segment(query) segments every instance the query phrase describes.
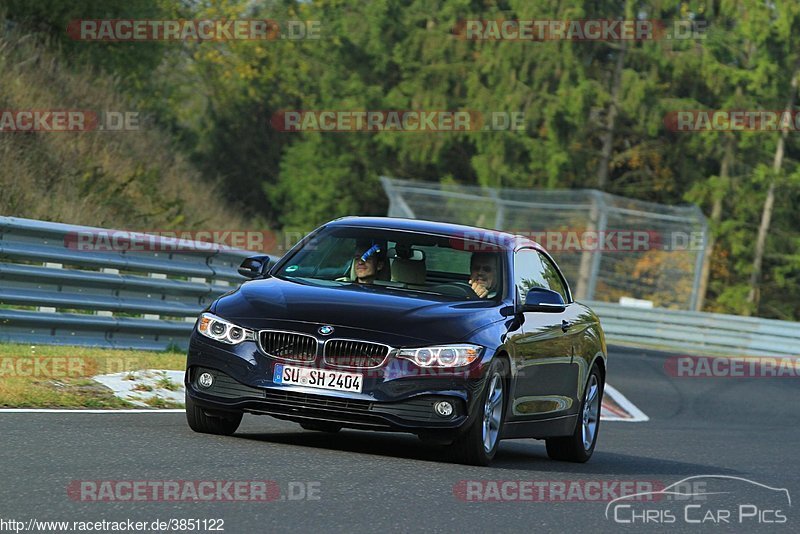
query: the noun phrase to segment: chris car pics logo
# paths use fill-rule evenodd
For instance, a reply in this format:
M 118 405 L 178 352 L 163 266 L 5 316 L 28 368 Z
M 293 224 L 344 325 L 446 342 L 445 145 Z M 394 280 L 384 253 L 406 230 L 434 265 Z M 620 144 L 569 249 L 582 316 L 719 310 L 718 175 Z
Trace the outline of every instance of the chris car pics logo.
M 772 486 L 746 478 L 724 475 L 700 475 L 685 478 L 649 494 L 650 498 L 643 494 L 622 496 L 609 502 L 605 511 L 606 519 L 619 524 L 638 525 L 673 524 L 700 525 L 712 525 L 733 528 L 751 527 L 755 525 L 768 526 L 788 523 L 792 503 L 788 489 Z

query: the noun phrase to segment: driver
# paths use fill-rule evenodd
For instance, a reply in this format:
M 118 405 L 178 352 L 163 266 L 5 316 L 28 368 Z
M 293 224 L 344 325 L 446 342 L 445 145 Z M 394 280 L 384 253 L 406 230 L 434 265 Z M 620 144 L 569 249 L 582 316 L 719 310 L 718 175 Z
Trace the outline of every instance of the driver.
M 498 254 L 490 252 L 474 252 L 471 258 L 470 265 L 470 277 L 469 284 L 479 298 L 493 298 L 497 295 L 498 275 Z

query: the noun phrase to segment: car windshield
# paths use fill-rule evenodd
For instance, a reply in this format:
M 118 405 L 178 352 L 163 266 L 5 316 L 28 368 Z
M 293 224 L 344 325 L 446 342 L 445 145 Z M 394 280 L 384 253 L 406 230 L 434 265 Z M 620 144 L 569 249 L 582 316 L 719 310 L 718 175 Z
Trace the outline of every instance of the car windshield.
M 477 241 L 473 239 L 384 229 L 336 226 L 325 228 L 304 241 L 275 275 L 280 278 L 306 283 L 333 287 L 358 286 L 387 292 L 398 291 L 408 295 L 423 298 L 434 296 L 458 300 L 494 300 L 502 297 L 504 255 L 497 245 Z

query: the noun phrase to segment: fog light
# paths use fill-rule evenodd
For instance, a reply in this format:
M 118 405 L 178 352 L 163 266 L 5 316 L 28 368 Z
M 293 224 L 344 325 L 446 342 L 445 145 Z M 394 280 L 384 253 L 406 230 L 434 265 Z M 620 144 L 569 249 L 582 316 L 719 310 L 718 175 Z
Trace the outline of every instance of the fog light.
M 453 405 L 448 401 L 439 401 L 434 404 L 434 409 L 437 415 L 444 417 L 448 417 L 453 414 L 454 409 Z
M 212 386 L 214 379 L 213 375 L 207 372 L 203 372 L 198 379 L 198 384 L 204 388 L 208 388 Z

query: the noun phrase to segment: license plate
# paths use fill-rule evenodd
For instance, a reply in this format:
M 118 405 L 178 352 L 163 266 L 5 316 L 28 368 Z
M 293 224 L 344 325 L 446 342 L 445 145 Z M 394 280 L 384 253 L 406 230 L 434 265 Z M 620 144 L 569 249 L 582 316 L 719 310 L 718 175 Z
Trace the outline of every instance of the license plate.
M 359 374 L 304 367 L 300 367 L 276 364 L 274 369 L 273 382 L 277 384 L 298 385 L 325 389 L 360 393 L 362 390 L 363 376 Z

